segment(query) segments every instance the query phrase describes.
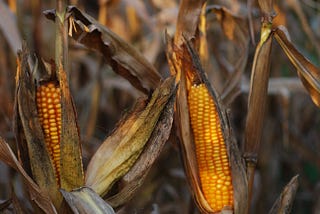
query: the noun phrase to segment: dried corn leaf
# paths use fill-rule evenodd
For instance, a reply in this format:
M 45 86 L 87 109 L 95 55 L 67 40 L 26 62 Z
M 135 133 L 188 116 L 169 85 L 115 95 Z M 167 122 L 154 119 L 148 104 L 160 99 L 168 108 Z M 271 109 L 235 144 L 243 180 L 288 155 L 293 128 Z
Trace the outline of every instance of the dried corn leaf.
M 89 213 L 102 214 L 113 214 L 115 213 L 112 207 L 108 204 L 98 195 L 92 190 L 90 188 L 86 187 L 82 187 L 82 188 L 74 190 L 70 192 L 66 191 L 62 189 L 61 192 L 63 196 L 73 212 L 73 213 L 78 214 L 85 214 Z
M 47 192 L 41 190 L 39 186 L 35 183 L 25 171 L 19 162 L 11 149 L 7 143 L 0 137 L 0 160 L 7 164 L 16 170 L 22 175 L 25 182 L 28 187 L 29 192 L 31 200 L 35 202 L 42 210 L 49 214 L 55 214 L 57 213 L 51 201 Z
M 184 39 L 184 36 L 188 40 L 192 39 L 195 35 L 198 27 L 199 21 L 199 17 L 201 13 L 202 8 L 205 2 L 204 0 L 182 0 L 180 4 L 178 17 L 175 36 L 174 39 L 176 45 L 178 46 L 182 44 Z
M 284 189 L 275 203 L 269 212 L 269 214 L 290 214 L 293 203 L 298 187 L 298 175 L 295 175 L 285 187 Z
M 100 195 L 104 196 L 108 191 L 114 182 L 127 173 L 138 158 L 149 139 L 156 125 L 161 114 L 169 99 L 172 95 L 174 90 L 174 78 L 169 78 L 162 83 L 160 87 L 156 89 L 149 102 L 145 100 L 139 102 L 131 113 L 118 127 L 111 136 L 108 137 L 93 156 L 88 166 L 86 174 L 86 185 L 90 187 Z
M 22 42 L 16 22 L 16 18 L 9 8 L 8 7 L 4 2 L 3 0 L 0 0 L 0 12 L 1 16 L 0 23 L 0 29 L 1 31 L 4 35 L 13 53 L 16 54 L 18 51 L 22 46 Z
M 18 143 L 18 147 L 24 152 L 28 152 L 25 154 L 20 154 L 23 156 L 27 155 L 28 156 L 33 177 L 43 192 L 45 192 L 49 195 L 56 205 L 60 204 L 62 198 L 58 190 L 58 186 L 56 182 L 53 166 L 48 152 L 46 148 L 43 132 L 37 115 L 36 100 L 36 94 L 35 78 L 32 74 L 39 73 L 38 69 L 41 69 L 37 62 L 33 65 L 31 62 L 32 60 L 25 46 L 24 49 L 18 55 L 18 65 L 16 79 L 16 98 L 15 103 L 17 112 L 16 113 L 16 122 L 21 122 L 21 124 L 16 125 L 20 137 Z M 28 165 L 28 163 L 23 163 L 24 165 Z M 23 160 L 27 160 L 27 158 L 23 158 Z M 24 136 L 20 136 L 21 133 Z
M 317 38 L 311 27 L 308 22 L 308 18 L 304 12 L 301 4 L 300 1 L 296 0 L 288 0 L 287 3 L 293 9 L 297 15 L 301 23 L 302 28 L 308 37 L 310 41 L 311 44 L 315 46 L 314 47 L 318 55 L 319 58 L 320 56 L 320 42 Z
M 240 152 L 237 146 L 232 133 L 226 112 L 219 99 L 218 99 L 216 91 L 212 88 L 204 72 L 201 67 L 200 60 L 197 54 L 191 46 L 189 42 L 179 48 L 175 46 L 169 41 L 168 51 L 174 51 L 168 54 L 169 63 L 173 69 L 181 69 L 181 77 L 177 95 L 176 110 L 177 108 L 177 122 L 179 127 L 182 153 L 188 179 L 192 188 L 194 197 L 200 210 L 205 213 L 212 213 L 213 211 L 206 200 L 202 192 L 200 183 L 193 138 L 190 123 L 187 96 L 187 88 L 191 86 L 194 83 L 204 83 L 209 90 L 212 97 L 218 107 L 224 136 L 231 165 L 232 182 L 234 189 L 234 213 L 246 213 L 248 208 L 247 204 L 248 199 L 246 173 L 245 175 L 244 163 L 241 158 Z
M 262 28 L 261 35 L 261 39 L 256 49 L 251 74 L 250 87 L 248 105 L 248 112 L 246 120 L 245 135 L 244 134 L 245 146 L 245 154 L 246 159 L 255 163 L 257 159 L 257 154 L 259 149 L 263 125 L 264 116 L 266 107 L 268 83 L 269 79 L 270 67 L 270 57 L 272 42 L 271 32 L 270 28 L 267 26 Z
M 127 174 L 120 180 L 120 187 L 123 187 L 116 194 L 106 199 L 114 208 L 120 206 L 130 200 L 134 194 L 143 183 L 149 170 L 157 158 L 160 154 L 165 143 L 169 137 L 172 125 L 173 119 L 173 107 L 175 99 L 174 93 L 168 102 L 163 111 L 156 126 L 153 131 L 151 136 L 146 145 L 143 152 Z
M 258 0 L 258 1 L 260 8 L 265 15 L 270 17 L 271 16 L 275 15 L 274 14 L 273 5 L 273 0 Z
M 298 51 L 290 41 L 289 36 L 288 38 L 288 33 L 285 27 L 281 26 L 276 29 L 274 35 L 277 41 L 281 46 L 284 51 L 291 62 L 296 68 L 299 76 L 304 86 L 307 90 L 313 101 L 320 108 L 320 69 L 315 66 Z
M 209 7 L 217 16 L 218 20 L 221 24 L 223 31 L 227 38 L 233 42 L 239 51 L 236 54 L 238 55 L 238 59 L 234 66 L 234 70 L 231 75 L 229 79 L 226 81 L 225 86 L 221 95 L 221 98 L 226 105 L 232 102 L 232 101 L 240 92 L 240 83 L 242 75 L 246 66 L 249 52 L 249 33 L 247 29 L 247 24 L 244 18 L 239 16 L 226 8 L 217 6 Z
M 153 90 L 159 85 L 161 78 L 154 67 L 133 47 L 107 28 L 85 13 L 76 8 L 70 6 L 68 9 L 69 35 L 80 43 L 83 44 L 89 48 L 99 51 L 114 70 L 116 72 L 125 78 L 135 87 L 144 93 L 148 93 Z M 54 19 L 54 11 L 46 11 L 47 18 Z

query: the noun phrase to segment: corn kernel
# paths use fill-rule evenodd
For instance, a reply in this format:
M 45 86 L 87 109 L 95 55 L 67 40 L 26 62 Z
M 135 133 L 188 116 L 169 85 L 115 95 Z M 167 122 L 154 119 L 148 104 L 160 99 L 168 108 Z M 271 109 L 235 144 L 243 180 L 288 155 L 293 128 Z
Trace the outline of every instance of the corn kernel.
M 40 85 L 37 89 L 36 97 L 38 113 L 39 120 L 42 127 L 44 133 L 46 146 L 49 153 L 55 169 L 57 183 L 60 185 L 60 181 L 59 177 L 60 173 L 60 141 L 61 123 L 61 119 L 60 88 L 50 81 L 49 83 L 44 84 Z
M 191 87 L 188 93 L 188 98 L 189 112 L 196 150 L 197 161 L 202 191 L 208 203 L 214 212 L 219 211 L 225 206 L 233 207 L 233 189 L 231 181 L 231 176 L 230 167 L 219 118 L 218 112 L 211 96 L 210 95 L 208 90 L 204 84 L 196 85 Z

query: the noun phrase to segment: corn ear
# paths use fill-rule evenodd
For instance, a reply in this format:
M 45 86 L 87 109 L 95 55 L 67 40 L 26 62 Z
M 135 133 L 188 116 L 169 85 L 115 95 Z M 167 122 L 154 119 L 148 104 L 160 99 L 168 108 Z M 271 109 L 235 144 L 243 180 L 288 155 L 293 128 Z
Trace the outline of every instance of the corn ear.
M 213 211 L 219 211 L 226 207 L 233 208 L 233 190 L 231 176 L 231 171 L 225 143 L 222 131 L 218 112 L 211 96 L 205 85 L 206 84 L 198 84 L 191 87 L 188 94 L 188 102 L 192 129 L 194 137 L 194 141 L 196 149 L 197 162 L 202 191 L 206 199 Z
M 57 184 L 60 186 L 60 146 L 61 124 L 61 102 L 60 104 L 61 95 L 59 86 L 52 82 L 51 82 L 40 85 L 37 89 L 36 96 L 38 115 L 44 134 L 45 138 L 45 142 L 47 149 L 49 153 L 54 166 Z
M 24 168 L 29 169 L 28 172 L 39 186 L 42 192 L 48 194 L 56 207 L 59 207 L 62 200 L 62 195 L 58 192 L 59 187 L 56 180 L 55 171 L 50 155 L 46 147 L 44 133 L 37 115 L 36 90 L 36 83 L 37 78 L 34 76 L 44 73 L 44 67 L 41 61 L 33 60 L 25 46 L 23 49 L 18 55 L 18 65 L 16 77 L 16 92 L 15 107 L 16 105 L 15 114 L 15 130 L 17 137 L 17 144 L 21 160 Z
M 247 179 L 245 171 L 245 164 L 242 158 L 231 129 L 226 110 L 219 99 L 215 90 L 211 86 L 204 71 L 202 69 L 200 60 L 198 54 L 193 48 L 190 41 L 185 41 L 182 45 L 176 46 L 167 36 L 168 48 L 167 46 L 168 57 L 171 73 L 178 73 L 176 81 L 180 83 L 177 94 L 176 109 L 176 120 L 178 127 L 182 153 L 185 169 L 194 199 L 201 213 L 232 212 L 239 214 L 244 214 L 248 212 L 248 198 Z M 217 150 L 215 144 L 207 144 L 205 150 L 201 150 L 201 139 L 203 136 L 209 141 L 218 142 L 222 149 Z M 221 179 L 216 181 L 216 184 L 212 184 L 205 178 L 211 176 L 215 178 L 217 174 L 214 169 L 222 168 Z M 217 155 L 218 164 L 207 164 L 207 160 L 213 160 L 214 155 Z M 217 186 L 224 189 L 224 197 L 221 190 L 217 190 Z M 205 172 L 205 168 L 212 170 L 211 172 Z M 201 157 L 203 153 L 207 153 L 207 156 Z M 206 186 L 213 185 L 212 189 Z M 207 127 L 208 131 L 204 131 Z

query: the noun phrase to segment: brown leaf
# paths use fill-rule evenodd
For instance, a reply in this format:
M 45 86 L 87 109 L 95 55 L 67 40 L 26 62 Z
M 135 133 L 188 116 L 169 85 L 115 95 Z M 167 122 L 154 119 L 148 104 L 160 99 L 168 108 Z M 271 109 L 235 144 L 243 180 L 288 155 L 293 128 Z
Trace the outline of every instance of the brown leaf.
M 269 214 L 287 214 L 291 213 L 291 210 L 292 206 L 298 187 L 298 175 L 295 175 L 285 187 L 284 189 L 275 203 L 269 212 Z
M 284 51 L 291 62 L 296 68 L 299 76 L 304 86 L 307 90 L 313 101 L 320 108 L 320 70 L 301 54 L 294 46 L 290 41 L 288 37 L 288 33 L 285 27 L 281 26 L 276 29 L 274 35 L 277 41 L 281 46 Z
M 144 93 L 148 93 L 153 90 L 159 85 L 161 78 L 154 67 L 133 47 L 107 28 L 85 13 L 82 12 L 75 7 L 68 7 L 70 36 L 79 42 L 92 49 L 96 50 L 101 53 L 113 69 L 116 72 L 125 78 L 135 87 Z M 54 11 L 46 11 L 46 16 L 51 19 L 54 19 Z
M 120 181 L 120 186 L 123 188 L 116 194 L 106 199 L 114 208 L 120 206 L 128 201 L 141 186 L 147 175 L 149 170 L 153 164 L 160 154 L 165 143 L 169 137 L 172 125 L 173 119 L 173 107 L 175 99 L 175 95 L 173 95 L 168 102 L 165 107 L 160 117 L 158 122 L 151 135 L 142 153 L 139 158 L 129 171 Z
M 183 43 L 184 37 L 188 40 L 192 39 L 195 35 L 198 27 L 199 21 L 199 15 L 200 17 L 202 7 L 205 2 L 204 0 L 182 0 L 180 4 L 179 12 L 177 22 L 176 31 L 174 39 L 175 45 L 179 46 Z
M 22 167 L 20 163 L 18 161 L 16 157 L 7 143 L 0 137 L 0 160 L 7 164 L 16 170 L 22 175 L 25 182 L 28 187 L 29 192 L 31 200 L 35 201 L 38 206 L 44 211 L 51 214 L 55 214 L 57 213 L 51 201 L 47 192 L 42 191 L 39 187 L 29 176 Z
M 90 187 L 100 195 L 104 196 L 115 182 L 121 177 L 128 172 L 138 158 L 151 135 L 163 110 L 174 91 L 174 78 L 169 78 L 162 83 L 155 91 L 152 95 L 150 101 L 141 101 L 137 103 L 134 109 L 117 128 L 112 135 L 107 138 L 92 158 L 88 166 L 86 174 L 86 185 Z
M 89 188 L 87 187 L 83 187 L 69 192 L 62 189 L 61 188 L 61 192 L 66 201 L 74 213 L 77 214 L 100 213 L 103 214 L 113 214 L 115 213 L 112 207 L 103 200 L 99 195 Z
M 270 56 L 272 44 L 272 37 L 270 37 L 270 29 L 262 29 L 261 35 L 262 35 L 261 40 L 256 48 L 251 74 L 250 87 L 248 105 L 248 111 L 246 121 L 244 140 L 245 142 L 244 146 L 245 154 L 244 154 L 246 158 L 250 159 L 250 161 L 256 162 L 257 156 L 259 149 L 261 138 L 262 130 L 264 123 L 264 116 L 266 108 L 267 94 L 268 85 L 270 69 Z M 265 35 L 265 38 L 262 36 Z
M 268 16 L 272 16 L 274 15 L 273 4 L 273 0 L 258 0 L 259 5 L 263 13 L 267 15 Z
M 217 15 L 218 22 L 220 22 L 225 35 L 227 36 L 227 38 L 233 42 L 239 51 L 236 54 L 238 55 L 238 59 L 234 66 L 234 70 L 226 82 L 223 90 L 222 91 L 221 98 L 226 105 L 232 102 L 232 101 L 240 92 L 240 84 L 241 78 L 246 66 L 249 52 L 249 33 L 247 29 L 247 24 L 245 19 L 235 14 L 231 11 L 224 7 L 214 6 L 209 8 Z
M 21 37 L 18 30 L 16 22 L 16 18 L 9 8 L 5 3 L 3 0 L 0 0 L 0 12 L 1 16 L 0 23 L 0 27 L 1 31 L 4 35 L 7 40 L 8 44 L 9 44 L 11 49 L 14 54 L 17 54 L 18 50 L 22 47 Z
M 302 28 L 308 37 L 309 39 L 311 44 L 314 45 L 314 48 L 318 55 L 319 58 L 320 56 L 320 42 L 317 38 L 315 34 L 312 30 L 309 23 L 308 22 L 308 18 L 304 12 L 301 4 L 300 1 L 296 0 L 288 0 L 286 3 L 294 10 L 298 17 L 301 23 Z

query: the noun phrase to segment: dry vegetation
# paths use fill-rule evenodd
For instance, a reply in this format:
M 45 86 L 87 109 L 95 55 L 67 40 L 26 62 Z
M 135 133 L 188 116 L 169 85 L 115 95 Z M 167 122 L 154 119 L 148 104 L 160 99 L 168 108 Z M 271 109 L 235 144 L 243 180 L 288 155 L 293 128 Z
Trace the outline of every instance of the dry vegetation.
M 135 115 L 142 115 L 148 121 L 161 121 L 141 129 L 144 134 L 148 135 L 151 157 L 145 155 L 137 161 L 152 160 L 150 165 L 141 170 L 136 165 L 107 193 L 100 193 L 114 206 L 122 205 L 116 209 L 117 213 L 199 213 L 190 192 L 195 191 L 190 188 L 183 164 L 186 156 L 181 153 L 183 145 L 179 143 L 179 116 L 170 114 L 176 92 L 170 79 L 162 85 L 157 95 L 158 82 L 174 73 L 172 67 L 178 68 L 171 54 L 176 53 L 179 58 L 190 57 L 192 62 L 198 57 L 189 49 L 180 56 L 174 47 L 192 42 L 200 56 L 200 61 L 208 79 L 219 99 L 227 108 L 236 141 L 246 162 L 246 169 L 252 194 L 249 213 L 288 213 L 276 210 L 275 202 L 284 188 L 297 173 L 299 188 L 295 194 L 296 183 L 289 185 L 287 197 L 293 196 L 292 213 L 320 213 L 320 115 L 319 111 L 320 89 L 319 69 L 320 49 L 320 2 L 316 0 L 275 0 L 273 8 L 277 14 L 270 26 L 274 11 L 260 1 L 242 0 L 207 1 L 205 10 L 200 11 L 202 3 L 195 3 L 188 12 L 184 11 L 192 1 L 143 0 L 116 0 L 84 1 L 70 0 L 69 4 L 77 7 L 70 9 L 69 28 L 69 62 L 67 70 L 70 74 L 70 89 L 75 105 L 81 142 L 83 167 L 91 172 L 89 162 L 103 141 L 118 127 L 129 128 L 136 119 Z M 31 52 L 48 62 L 55 58 L 55 26 L 52 11 L 42 12 L 56 7 L 55 1 L 27 0 L 20 1 L 0 0 L 0 136 L 9 144 L 17 156 L 19 147 L 15 145 L 21 138 L 14 130 L 16 119 L 15 100 L 18 94 L 15 88 L 19 79 L 15 79 L 18 62 L 23 65 L 23 60 L 17 61 L 17 54 L 24 40 Z M 35 212 L 28 198 L 22 175 L 4 163 L 9 160 L 0 152 L 0 187 L 0 213 L 26 213 Z M 115 199 L 110 196 L 123 190 L 127 183 L 140 181 L 144 181 L 132 199 Z M 285 26 L 295 47 L 303 55 L 293 51 L 279 25 Z M 152 103 L 159 111 L 143 112 L 141 106 L 145 105 L 147 110 Z M 126 59 L 132 55 L 139 61 L 129 65 Z M 141 55 L 131 51 L 125 43 L 131 44 Z M 97 31 L 84 28 L 88 21 Z M 261 37 L 264 42 L 260 50 L 256 49 Z M 250 91 L 250 80 L 255 79 L 252 87 L 256 94 Z M 156 139 L 154 130 L 158 130 L 161 139 Z M 136 157 L 146 145 L 141 143 Z M 109 138 L 112 146 L 119 139 Z M 108 30 L 113 31 L 118 37 L 112 37 Z M 147 95 L 149 99 L 135 103 Z M 254 182 L 250 182 L 250 175 L 254 175 Z M 157 149 L 151 146 L 159 141 Z M 111 159 L 121 156 L 117 152 Z M 94 178 L 86 182 L 91 186 Z M 88 14 L 97 20 L 87 19 Z M 254 70 L 257 76 L 250 77 Z M 186 4 L 179 8 L 181 1 Z M 270 75 L 267 70 L 270 62 Z M 301 65 L 298 72 L 295 66 Z M 303 56 L 311 61 L 304 61 Z M 170 132 L 172 119 L 174 123 Z M 261 31 L 267 34 L 260 36 Z M 261 56 L 254 58 L 260 52 Z

